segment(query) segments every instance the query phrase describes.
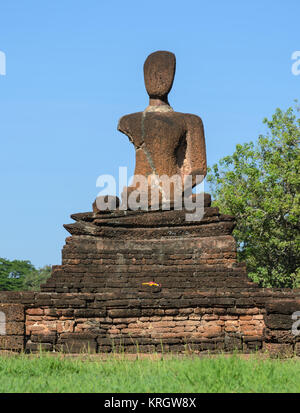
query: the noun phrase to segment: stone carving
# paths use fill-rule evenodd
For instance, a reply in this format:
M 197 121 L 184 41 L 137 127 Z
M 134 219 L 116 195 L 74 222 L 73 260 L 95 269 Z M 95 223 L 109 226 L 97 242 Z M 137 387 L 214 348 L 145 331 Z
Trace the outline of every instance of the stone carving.
M 204 130 L 201 118 L 195 115 L 176 112 L 169 106 L 168 96 L 174 80 L 176 61 L 174 54 L 166 51 L 157 51 L 148 56 L 144 65 L 144 77 L 146 89 L 150 98 L 148 107 L 143 111 L 123 116 L 119 121 L 118 130 L 125 134 L 134 145 L 136 152 L 136 163 L 133 183 L 128 189 L 128 195 L 137 189 L 141 192 L 146 191 L 153 185 L 160 185 L 160 203 L 163 199 L 164 195 L 161 189 L 161 185 L 157 181 L 157 176 L 178 177 L 182 188 L 188 175 L 192 177 L 192 187 L 196 186 L 196 175 L 204 177 L 198 180 L 197 184 L 201 182 L 206 174 L 207 169 Z M 147 187 L 143 187 L 137 176 L 147 177 Z M 174 198 L 175 190 L 171 188 L 170 199 Z M 183 195 L 179 187 L 179 196 Z M 125 192 L 122 196 L 124 203 Z

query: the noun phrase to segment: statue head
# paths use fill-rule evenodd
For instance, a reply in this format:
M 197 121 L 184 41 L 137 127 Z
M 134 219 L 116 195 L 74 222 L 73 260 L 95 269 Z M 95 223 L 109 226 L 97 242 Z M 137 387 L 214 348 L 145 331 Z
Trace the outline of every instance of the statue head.
M 146 60 L 144 64 L 144 76 L 145 86 L 147 91 L 150 98 L 159 99 L 166 99 L 168 94 L 171 90 L 174 78 L 176 65 L 176 59 L 174 54 L 170 52 L 166 51 L 158 51 L 149 55 Z

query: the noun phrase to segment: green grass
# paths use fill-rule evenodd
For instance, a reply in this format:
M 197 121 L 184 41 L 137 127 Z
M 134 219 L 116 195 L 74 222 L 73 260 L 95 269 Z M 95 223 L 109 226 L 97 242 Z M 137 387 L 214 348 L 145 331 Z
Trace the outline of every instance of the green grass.
M 223 356 L 199 358 L 195 357 L 186 357 L 182 358 L 172 357 L 159 360 L 139 359 L 132 361 L 112 356 L 104 360 L 89 358 L 85 360 L 80 357 L 74 358 L 46 355 L 28 357 L 24 355 L 0 357 L 0 393 L 26 393 L 35 392 L 39 393 L 92 392 L 109 392 L 118 393 L 123 392 L 152 393 L 161 392 L 165 393 L 182 392 L 250 392 L 261 393 L 274 392 L 278 393 L 293 392 L 300 392 L 300 361 L 296 359 L 283 360 L 277 359 L 264 359 L 257 357 L 252 357 L 247 360 L 235 355 L 228 357 Z

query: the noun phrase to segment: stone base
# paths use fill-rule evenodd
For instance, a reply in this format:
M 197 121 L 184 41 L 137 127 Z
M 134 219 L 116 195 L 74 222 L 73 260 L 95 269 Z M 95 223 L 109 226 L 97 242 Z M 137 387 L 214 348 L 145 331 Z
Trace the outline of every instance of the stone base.
M 237 350 L 247 352 L 267 349 L 272 354 L 299 354 L 300 336 L 292 332 L 292 327 L 296 320 L 292 318 L 295 311 L 300 311 L 300 291 L 261 289 L 248 278 L 245 265 L 236 261 L 236 245 L 231 233 L 234 227 L 234 217 L 223 215 L 206 203 L 205 215 L 200 222 L 187 222 L 183 211 L 131 212 L 120 211 L 100 213 L 94 212 L 71 215 L 76 222 L 65 226 L 71 235 L 66 241 L 62 254 L 62 265 L 53 267 L 52 277 L 42 286 L 42 292 L 0 292 L 0 309 L 8 321 L 5 335 L 0 336 L 0 349 L 35 351 L 40 350 L 78 352 L 84 351 L 97 352 L 123 351 L 130 352 L 174 351 L 215 352 Z
M 247 277 L 245 265 L 236 262 L 236 243 L 231 234 L 234 227 L 234 217 L 219 214 L 218 209 L 207 206 L 202 220 L 198 222 L 186 222 L 186 211 L 167 211 L 145 212 L 118 211 L 107 213 L 85 213 L 71 215 L 76 222 L 64 227 L 73 235 L 67 239 L 62 254 L 62 265 L 53 267 L 52 276 L 42 288 L 43 292 L 86 292 L 90 293 L 105 292 L 117 292 L 121 297 L 126 293 L 135 293 L 148 290 L 180 292 L 191 289 L 241 288 L 239 289 L 258 288 Z M 142 285 L 148 282 L 156 282 L 160 287 Z

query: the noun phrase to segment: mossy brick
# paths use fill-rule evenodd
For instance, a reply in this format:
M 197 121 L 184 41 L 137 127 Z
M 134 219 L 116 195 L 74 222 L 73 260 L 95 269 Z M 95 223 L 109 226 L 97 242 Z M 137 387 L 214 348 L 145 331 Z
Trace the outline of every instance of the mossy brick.
M 0 334 L 0 350 L 7 350 L 22 351 L 24 348 L 24 337 L 20 335 L 9 335 L 1 336 Z

